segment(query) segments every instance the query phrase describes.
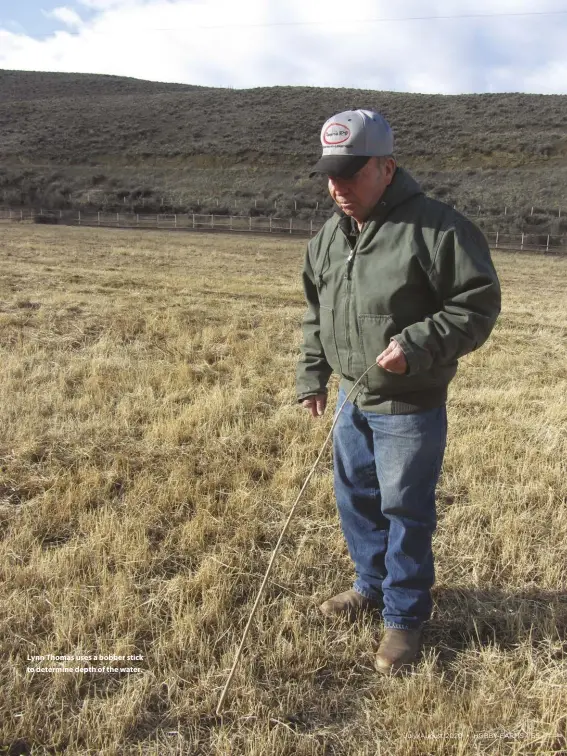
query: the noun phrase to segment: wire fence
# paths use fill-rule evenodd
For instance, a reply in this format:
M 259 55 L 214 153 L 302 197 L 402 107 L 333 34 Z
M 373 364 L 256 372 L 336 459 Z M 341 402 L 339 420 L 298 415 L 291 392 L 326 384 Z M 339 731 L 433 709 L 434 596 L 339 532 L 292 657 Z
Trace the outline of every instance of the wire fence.
M 111 213 L 105 212 L 85 213 L 81 211 L 60 211 L 56 213 L 40 211 L 7 209 L 0 211 L 0 221 L 16 222 L 58 223 L 68 225 L 124 228 L 173 229 L 199 231 L 259 234 L 267 233 L 311 237 L 321 229 L 326 220 L 316 219 L 304 220 L 296 218 L 284 218 L 232 215 L 199 214 L 195 213 L 179 214 L 145 214 Z M 528 233 L 511 234 L 506 232 L 484 232 L 491 248 L 525 251 L 538 251 L 548 253 L 567 253 L 567 236 L 556 236 L 548 234 Z
M 290 197 L 277 199 L 255 198 L 251 196 L 234 196 L 212 197 L 203 195 L 191 196 L 185 193 L 169 194 L 165 191 L 153 196 L 145 196 L 134 194 L 111 193 L 104 189 L 92 189 L 74 194 L 68 193 L 64 196 L 76 212 L 80 207 L 86 212 L 93 212 L 97 210 L 108 212 L 119 210 L 133 212 L 140 210 L 144 213 L 144 205 L 148 205 L 148 210 L 191 213 L 193 209 L 201 212 L 205 209 L 213 209 L 221 206 L 236 215 L 248 212 L 252 205 L 260 212 L 269 212 L 308 211 L 313 215 L 324 214 L 333 209 L 328 197 L 323 200 L 307 200 L 303 197 Z M 567 218 L 567 211 L 562 205 L 563 199 L 559 199 L 551 206 L 542 207 L 531 200 L 521 207 L 512 205 L 496 206 L 488 206 L 477 203 L 466 202 L 461 205 L 453 204 L 452 200 L 447 202 L 467 216 L 478 218 L 509 216 L 531 217 L 544 215 L 559 220 Z M 3 189 L 3 205 L 10 204 L 7 191 Z M 38 197 L 37 204 L 44 202 Z M 439 199 L 445 201 L 441 195 Z
M 21 209 L 17 210 L 0 210 L 0 220 L 45 222 L 55 222 L 65 225 L 98 226 L 132 228 L 182 229 L 191 230 L 205 230 L 257 233 L 296 234 L 304 236 L 314 235 L 324 224 L 325 220 L 317 219 L 303 220 L 295 218 L 285 218 L 254 216 L 202 214 L 195 213 L 181 214 L 139 214 L 99 212 L 87 213 L 80 211 L 39 212 Z

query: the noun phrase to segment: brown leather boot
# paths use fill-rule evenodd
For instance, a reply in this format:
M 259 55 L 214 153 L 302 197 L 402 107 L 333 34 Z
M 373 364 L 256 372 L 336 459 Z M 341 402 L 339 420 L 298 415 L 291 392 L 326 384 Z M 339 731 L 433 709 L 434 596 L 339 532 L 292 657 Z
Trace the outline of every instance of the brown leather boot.
M 362 611 L 368 610 L 381 611 L 384 604 L 380 601 L 375 601 L 365 597 L 352 588 L 329 599 L 319 606 L 320 611 L 325 615 L 329 617 L 340 615 L 346 616 L 353 622 Z
M 408 669 L 417 659 L 421 651 L 422 633 L 423 627 L 407 630 L 392 628 L 386 628 L 376 655 L 375 664 L 377 671 L 386 674 Z

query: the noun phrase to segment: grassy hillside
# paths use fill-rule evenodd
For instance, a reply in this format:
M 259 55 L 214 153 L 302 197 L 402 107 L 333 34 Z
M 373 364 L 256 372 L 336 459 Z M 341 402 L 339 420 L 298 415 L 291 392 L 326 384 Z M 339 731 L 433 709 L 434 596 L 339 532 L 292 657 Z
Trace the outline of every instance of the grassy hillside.
M 0 293 L 0 751 L 8 753 L 125 756 L 383 756 L 534 755 L 567 753 L 567 522 L 566 303 L 567 260 L 493 253 L 503 292 L 503 310 L 486 345 L 462 359 L 449 389 L 447 446 L 437 493 L 436 578 L 433 615 L 426 627 L 423 658 L 412 676 L 382 679 L 372 662 L 383 628 L 380 615 L 366 615 L 354 624 L 323 619 L 317 603 L 350 586 L 354 574 L 339 524 L 333 490 L 332 449 L 327 446 L 284 539 L 220 719 L 214 712 L 273 548 L 289 511 L 331 430 L 339 377 L 331 376 L 328 410 L 316 420 L 295 402 L 295 372 L 305 305 L 300 280 L 304 240 L 179 236 L 157 231 L 7 226 L 2 230 Z M 75 662 L 39 662 L 41 668 L 73 667 L 71 672 L 27 672 L 28 655 L 140 655 L 142 660 L 78 664 L 96 671 L 74 672 Z
M 0 71 L 0 200 L 7 204 L 39 204 L 56 208 L 84 206 L 87 202 L 98 209 L 136 208 L 140 210 L 205 211 L 267 211 L 288 212 L 296 207 L 299 214 L 312 214 L 317 202 L 324 213 L 333 210 L 323 178 L 308 179 L 309 170 L 320 154 L 319 135 L 322 124 L 332 113 L 361 106 L 382 112 L 393 126 L 399 162 L 409 169 L 432 195 L 463 208 L 482 207 L 488 224 L 523 229 L 528 224 L 557 233 L 566 230 L 556 219 L 561 205 L 567 214 L 567 96 L 511 94 L 449 96 L 305 87 L 280 87 L 237 90 L 152 82 L 104 75 Z M 504 206 L 511 208 L 504 218 Z

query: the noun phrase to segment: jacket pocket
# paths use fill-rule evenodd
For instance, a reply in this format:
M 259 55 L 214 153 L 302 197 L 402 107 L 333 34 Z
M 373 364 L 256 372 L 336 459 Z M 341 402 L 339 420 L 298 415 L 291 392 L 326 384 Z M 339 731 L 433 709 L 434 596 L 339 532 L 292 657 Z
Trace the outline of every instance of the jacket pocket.
M 333 308 L 320 303 L 320 338 L 321 344 L 325 353 L 325 357 L 328 363 L 333 369 L 335 373 L 342 374 L 342 369 L 339 357 L 335 331 L 335 314 Z
M 402 376 L 386 371 L 376 364 L 376 358 L 388 347 L 391 337 L 397 334 L 399 330 L 391 315 L 385 314 L 359 314 L 358 318 L 360 346 L 366 370 L 373 364 L 376 368 L 368 372 L 363 381 L 369 391 L 373 392 L 395 389 L 400 390 Z

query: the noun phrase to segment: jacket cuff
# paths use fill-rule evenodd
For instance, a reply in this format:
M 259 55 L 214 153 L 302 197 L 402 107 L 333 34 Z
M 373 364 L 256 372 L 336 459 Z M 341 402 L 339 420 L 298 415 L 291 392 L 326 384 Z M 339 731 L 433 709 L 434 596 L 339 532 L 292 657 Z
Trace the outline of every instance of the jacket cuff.
M 328 390 L 325 386 L 324 388 L 320 388 L 307 391 L 297 395 L 297 400 L 296 398 L 297 403 L 301 403 L 305 399 L 309 397 L 321 394 L 328 395 Z

